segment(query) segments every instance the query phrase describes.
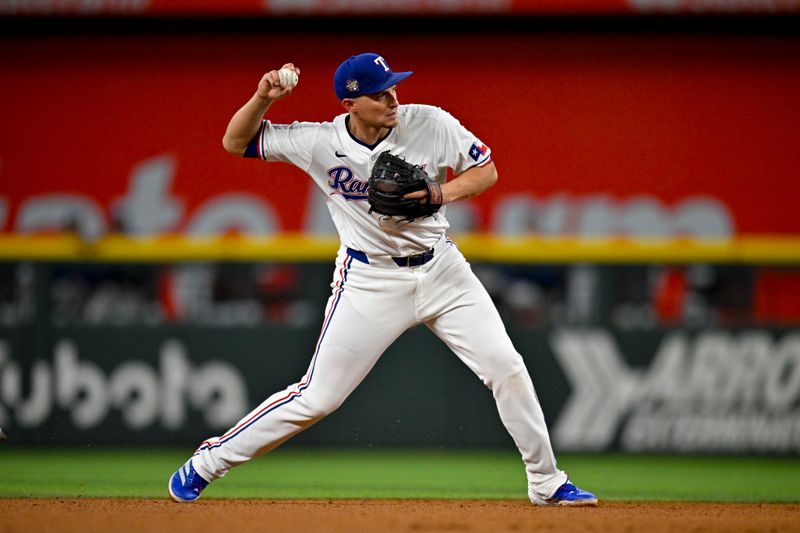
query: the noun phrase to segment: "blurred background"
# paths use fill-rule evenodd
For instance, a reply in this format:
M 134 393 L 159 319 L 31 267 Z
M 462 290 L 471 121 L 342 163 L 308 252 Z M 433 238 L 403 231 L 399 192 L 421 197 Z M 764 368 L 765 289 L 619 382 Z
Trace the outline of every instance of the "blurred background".
M 399 87 L 399 101 L 441 105 L 492 148 L 501 181 L 482 196 L 447 207 L 452 234 L 491 294 L 533 377 L 557 451 L 760 454 L 800 453 L 800 2 L 785 0 L 444 0 L 371 2 L 366 0 L 0 0 L 0 426 L 9 436 L 8 445 L 181 445 L 190 449 L 207 436 L 220 434 L 267 396 L 301 379 L 317 340 L 338 241 L 320 191 L 293 166 L 232 158 L 220 144 L 230 116 L 250 97 L 263 73 L 291 61 L 303 70 L 296 91 L 269 111 L 273 122 L 329 120 L 343 111 L 332 90 L 332 71 L 352 53 L 379 52 L 394 69 L 416 72 Z M 350 447 L 511 447 L 488 390 L 424 327 L 401 336 L 341 409 L 293 441 L 300 445 Z

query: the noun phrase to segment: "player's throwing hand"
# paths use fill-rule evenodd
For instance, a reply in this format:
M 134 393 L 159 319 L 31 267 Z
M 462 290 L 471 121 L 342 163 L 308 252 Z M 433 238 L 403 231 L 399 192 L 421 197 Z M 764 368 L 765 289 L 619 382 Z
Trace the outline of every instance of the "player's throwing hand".
M 286 63 L 278 70 L 273 70 L 264 74 L 259 82 L 256 94 L 260 97 L 266 100 L 274 101 L 282 98 L 288 96 L 296 85 L 299 78 L 300 70 L 291 63 Z

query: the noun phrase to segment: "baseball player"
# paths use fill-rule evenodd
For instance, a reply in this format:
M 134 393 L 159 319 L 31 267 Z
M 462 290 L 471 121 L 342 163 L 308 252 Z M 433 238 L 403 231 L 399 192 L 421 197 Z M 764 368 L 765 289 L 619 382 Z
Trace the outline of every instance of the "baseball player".
M 232 117 L 223 140 L 224 148 L 233 155 L 290 163 L 306 172 L 323 193 L 341 241 L 321 331 L 306 374 L 298 382 L 270 396 L 226 433 L 203 441 L 190 459 L 169 480 L 169 494 L 177 502 L 193 502 L 210 482 L 225 475 L 232 468 L 268 452 L 338 408 L 365 377 L 388 346 L 408 328 L 425 323 L 492 390 L 502 422 L 515 441 L 526 467 L 529 500 L 538 505 L 596 505 L 597 497 L 574 486 L 556 464 L 543 414 L 523 360 L 511 343 L 494 304 L 453 241 L 447 238 L 446 204 L 480 194 L 496 183 L 497 175 L 490 149 L 443 109 L 425 105 L 399 105 L 396 86 L 412 72 L 394 72 L 379 54 L 366 53 L 347 58 L 334 73 L 334 89 L 346 112 L 330 122 L 275 124 L 263 117 L 273 103 L 290 95 L 301 71 L 291 63 L 263 75 L 253 96 Z M 423 170 L 437 186 L 403 195 L 419 202 L 436 201 L 442 207 L 429 216 L 413 219 L 384 215 L 371 209 L 368 184 L 371 170 L 379 156 L 386 151 Z M 455 177 L 446 181 L 448 168 Z

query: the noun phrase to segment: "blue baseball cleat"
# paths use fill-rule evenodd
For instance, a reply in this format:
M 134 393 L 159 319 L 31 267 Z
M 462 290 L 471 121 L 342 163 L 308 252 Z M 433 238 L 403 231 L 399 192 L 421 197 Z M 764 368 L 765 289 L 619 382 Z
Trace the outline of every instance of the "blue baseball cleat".
M 209 482 L 202 478 L 195 470 L 190 459 L 171 476 L 168 487 L 170 496 L 175 502 L 182 503 L 187 503 L 192 502 L 198 499 L 202 491 L 208 486 Z
M 554 494 L 549 499 L 531 498 L 532 503 L 539 505 L 543 505 L 548 506 L 552 505 L 563 506 L 596 506 L 598 502 L 597 497 L 593 494 L 577 487 L 568 480 L 568 481 L 558 488 Z

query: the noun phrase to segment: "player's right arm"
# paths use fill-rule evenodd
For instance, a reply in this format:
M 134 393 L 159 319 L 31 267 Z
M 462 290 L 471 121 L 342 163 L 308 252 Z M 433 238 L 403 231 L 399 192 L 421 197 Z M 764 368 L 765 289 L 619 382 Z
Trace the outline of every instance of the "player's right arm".
M 273 70 L 263 75 L 253 96 L 234 114 L 229 123 L 222 142 L 226 151 L 234 155 L 243 156 L 248 145 L 258 133 L 265 113 L 274 102 L 291 94 L 293 87 L 280 87 L 278 70 Z M 281 67 L 292 69 L 299 75 L 300 69 L 289 63 Z

